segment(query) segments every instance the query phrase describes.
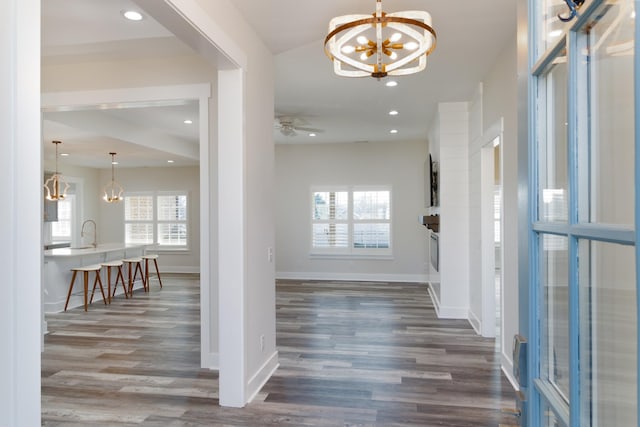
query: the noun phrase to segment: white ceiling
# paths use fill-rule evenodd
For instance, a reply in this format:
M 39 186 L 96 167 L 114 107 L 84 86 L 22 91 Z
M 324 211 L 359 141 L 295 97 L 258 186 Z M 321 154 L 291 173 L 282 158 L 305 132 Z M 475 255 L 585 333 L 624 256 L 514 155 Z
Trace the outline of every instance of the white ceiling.
M 516 7 L 514 0 L 385 0 L 382 5 L 387 12 L 406 10 L 425 10 L 431 13 L 438 38 L 436 50 L 428 59 L 427 70 L 419 74 L 397 78 L 399 85 L 393 89 L 372 78 L 353 79 L 334 76 L 330 60 L 324 55 L 323 42 L 329 20 L 335 16 L 356 13 L 369 14 L 375 10 L 375 0 L 231 0 L 275 55 L 275 115 L 295 118 L 296 124 L 323 131 L 311 139 L 305 131 L 288 138 L 274 128 L 275 143 L 338 143 L 362 141 L 426 140 L 428 127 L 438 102 L 469 101 L 478 83 L 491 67 L 500 52 L 515 37 Z M 187 103 L 183 106 L 131 108 L 125 111 L 109 110 L 45 113 L 44 142 L 54 139 L 64 140 L 60 151 L 76 152 L 63 160 L 95 167 L 109 167 L 108 151 L 118 151 L 120 163 L 132 166 L 166 166 L 167 154 L 142 142 L 122 136 L 123 130 L 137 126 L 159 138 L 197 144 L 197 106 Z M 80 55 L 86 60 L 108 57 L 128 57 L 144 55 L 171 55 L 188 49 L 148 15 L 138 24 L 122 19 L 121 11 L 131 8 L 142 10 L 129 0 L 47 0 L 42 2 L 43 63 L 60 63 Z M 188 127 L 182 123 L 188 114 L 196 122 Z M 194 160 L 186 156 L 173 164 L 188 164 Z M 110 123 L 120 132 L 110 132 L 105 123 Z M 52 144 L 48 143 L 45 155 L 52 156 Z M 387 115 L 392 108 L 400 112 L 396 117 Z M 398 129 L 398 134 L 389 134 L 390 129 Z M 92 129 L 93 122 L 103 124 Z

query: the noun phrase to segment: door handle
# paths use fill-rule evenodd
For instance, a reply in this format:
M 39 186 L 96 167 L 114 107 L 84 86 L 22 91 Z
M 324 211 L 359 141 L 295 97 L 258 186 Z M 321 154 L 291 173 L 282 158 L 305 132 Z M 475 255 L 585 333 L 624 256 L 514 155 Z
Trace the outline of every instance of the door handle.
M 568 22 L 575 18 L 577 15 L 577 11 L 580 6 L 584 3 L 584 0 L 565 0 L 566 3 L 569 9 L 569 15 L 566 17 L 561 16 L 561 14 L 557 14 L 558 20 L 559 19 L 564 22 Z

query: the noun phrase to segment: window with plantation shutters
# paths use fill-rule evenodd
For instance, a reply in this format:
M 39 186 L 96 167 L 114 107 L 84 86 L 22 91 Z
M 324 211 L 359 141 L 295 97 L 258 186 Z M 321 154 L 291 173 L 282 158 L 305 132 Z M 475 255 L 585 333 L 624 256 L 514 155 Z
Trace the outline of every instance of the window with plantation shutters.
M 143 193 L 126 195 L 124 199 L 125 205 L 125 242 L 135 244 L 154 244 L 161 248 L 188 248 L 188 195 L 184 192 L 169 193 L 163 192 L 161 193 Z
M 345 187 L 332 189 L 312 189 L 312 215 L 311 238 L 312 253 L 316 254 L 351 255 L 391 255 L 391 190 L 382 188 L 369 188 Z
M 157 212 L 158 216 L 157 227 L 158 242 L 160 245 L 181 246 L 186 246 L 187 242 L 187 199 L 186 195 L 163 195 L 157 197 Z

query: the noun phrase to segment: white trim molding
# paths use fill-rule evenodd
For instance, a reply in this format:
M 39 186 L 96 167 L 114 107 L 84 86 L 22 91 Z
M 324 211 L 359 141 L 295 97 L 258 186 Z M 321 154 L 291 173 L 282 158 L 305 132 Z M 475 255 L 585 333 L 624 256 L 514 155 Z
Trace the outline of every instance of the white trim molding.
M 339 281 L 354 281 L 377 282 L 402 282 L 426 284 L 428 280 L 428 275 L 424 274 L 383 274 L 359 273 L 303 272 L 276 272 L 276 279 L 289 280 L 316 280 Z
M 274 351 L 274 352 L 248 381 L 247 386 L 246 395 L 249 396 L 248 402 L 251 402 L 266 383 L 279 367 L 278 351 Z

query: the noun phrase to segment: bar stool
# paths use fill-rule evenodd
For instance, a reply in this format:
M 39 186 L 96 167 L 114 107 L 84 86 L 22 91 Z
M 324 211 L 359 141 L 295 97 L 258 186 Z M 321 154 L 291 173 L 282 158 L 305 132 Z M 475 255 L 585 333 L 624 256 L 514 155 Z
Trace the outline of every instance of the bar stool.
M 115 295 L 117 289 L 118 281 L 119 279 L 124 292 L 125 298 L 128 298 L 127 290 L 124 282 L 124 278 L 122 272 L 123 260 L 114 260 L 112 261 L 108 261 L 101 263 L 101 267 L 106 267 L 107 271 L 107 275 L 108 293 L 107 291 L 109 305 L 111 302 L 112 296 L 116 296 Z M 115 283 L 114 282 L 113 294 L 111 292 L 111 268 L 116 266 L 118 270 L 117 273 Z
M 100 284 L 100 289 L 102 293 L 104 303 L 107 304 L 102 283 L 100 276 L 101 265 L 96 264 L 94 265 L 90 265 L 79 267 L 72 268 L 73 274 L 70 285 L 64 309 L 66 312 L 74 285 L 76 277 L 78 272 L 83 272 L 84 284 L 84 310 L 86 313 L 87 309 L 88 285 L 89 273 L 94 270 L 95 276 L 93 287 L 91 300 L 93 297 L 93 293 L 95 290 L 96 284 Z
M 139 270 L 144 290 L 147 292 L 147 288 L 143 271 L 142 270 L 142 257 L 134 257 L 132 258 L 123 259 L 122 262 L 128 266 L 128 285 L 129 295 L 133 297 L 133 287 Z
M 149 264 L 149 260 L 153 260 L 155 267 L 156 275 L 158 279 L 161 289 L 162 285 L 161 277 L 159 272 L 157 260 L 159 255 L 155 254 L 148 254 L 141 257 L 145 262 L 145 280 L 149 289 L 150 289 L 150 283 Z

